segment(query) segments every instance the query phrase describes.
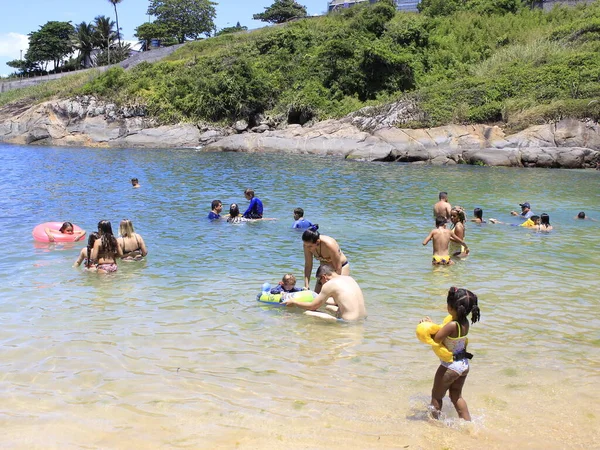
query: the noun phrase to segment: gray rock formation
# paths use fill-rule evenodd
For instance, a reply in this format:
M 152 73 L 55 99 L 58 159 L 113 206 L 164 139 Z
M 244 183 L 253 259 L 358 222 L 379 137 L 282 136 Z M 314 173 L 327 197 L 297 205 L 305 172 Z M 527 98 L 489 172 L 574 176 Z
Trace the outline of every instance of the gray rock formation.
M 203 133 L 195 124 L 180 124 L 176 126 L 161 126 L 153 119 L 147 118 L 145 108 L 135 105 L 126 106 L 119 108 L 113 104 L 100 102 L 92 96 L 84 96 L 71 100 L 63 100 L 46 102 L 30 108 L 24 108 L 20 105 L 11 105 L 0 110 L 0 141 L 21 144 L 36 144 L 66 146 L 121 147 L 168 148 L 195 147 L 213 142 L 227 135 L 229 131 L 204 126 Z
M 436 165 L 448 165 L 464 163 L 499 166 L 587 168 L 596 166 L 600 159 L 600 128 L 597 124 L 565 119 L 559 123 L 533 127 L 517 134 L 508 136 L 498 126 L 476 125 L 452 125 L 428 129 L 404 129 L 389 127 L 378 127 L 372 132 L 362 131 L 349 121 L 328 120 L 309 127 L 289 126 L 284 130 L 265 131 L 261 134 L 247 133 L 228 136 L 204 147 L 202 151 L 275 152 L 339 156 L 344 158 L 377 161 L 418 162 Z
M 586 168 L 595 167 L 600 160 L 600 127 L 597 123 L 566 119 L 557 123 L 534 126 L 508 137 L 500 127 L 484 125 L 451 125 L 427 129 L 399 129 L 398 125 L 416 119 L 417 109 L 412 103 L 403 102 L 376 108 L 365 108 L 340 120 L 328 120 L 305 126 L 291 125 L 281 129 L 274 120 L 261 118 L 259 124 L 248 131 L 248 122 L 240 121 L 230 128 L 221 128 L 205 124 L 161 125 L 147 116 L 144 108 L 137 105 L 127 105 L 122 107 L 102 102 L 91 96 L 83 96 L 75 99 L 52 101 L 33 106 L 16 103 L 0 108 L 0 141 L 12 143 L 72 146 L 166 148 L 192 147 L 207 151 L 252 152 L 274 152 L 294 154 L 326 155 L 369 161 L 393 161 L 440 165 L 465 164 L 480 164 L 500 166 Z

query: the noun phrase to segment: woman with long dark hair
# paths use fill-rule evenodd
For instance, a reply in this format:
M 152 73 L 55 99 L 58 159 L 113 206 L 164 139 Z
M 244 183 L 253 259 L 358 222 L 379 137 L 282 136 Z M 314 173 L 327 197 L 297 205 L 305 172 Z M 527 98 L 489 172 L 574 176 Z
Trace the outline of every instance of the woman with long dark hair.
M 304 250 L 305 263 L 304 274 L 304 287 L 308 289 L 313 266 L 313 257 L 320 261 L 319 267 L 323 265 L 331 265 L 339 275 L 350 275 L 350 269 L 348 260 L 335 239 L 329 236 L 321 235 L 318 231 L 318 224 L 314 224 L 304 231 L 302 235 Z M 318 278 L 314 291 L 320 293 L 322 285 Z
M 123 252 L 117 240 L 113 234 L 111 223 L 109 221 L 103 220 L 98 223 L 98 231 L 100 234 L 100 238 L 95 241 L 92 253 L 92 260 L 97 261 L 97 269 L 98 273 L 111 273 L 117 271 L 116 259 L 123 256 Z

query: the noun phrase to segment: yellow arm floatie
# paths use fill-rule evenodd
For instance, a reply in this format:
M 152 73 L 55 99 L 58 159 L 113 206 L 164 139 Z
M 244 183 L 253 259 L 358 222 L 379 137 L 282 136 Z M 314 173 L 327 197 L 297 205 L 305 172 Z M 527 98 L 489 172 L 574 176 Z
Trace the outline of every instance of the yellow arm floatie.
M 443 322 L 441 326 L 432 322 L 422 322 L 417 325 L 416 331 L 416 335 L 419 340 L 424 343 L 432 346 L 434 352 L 442 362 L 453 362 L 453 354 L 441 343 L 435 342 L 432 336 L 438 332 L 443 326 L 452 320 L 452 316 L 448 315 Z

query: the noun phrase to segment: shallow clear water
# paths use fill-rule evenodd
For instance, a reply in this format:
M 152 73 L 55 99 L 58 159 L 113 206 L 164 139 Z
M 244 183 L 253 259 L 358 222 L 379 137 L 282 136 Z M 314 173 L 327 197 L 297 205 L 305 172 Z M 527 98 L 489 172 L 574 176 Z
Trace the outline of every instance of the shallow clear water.
M 600 371 L 599 222 L 573 220 L 580 209 L 600 221 L 600 172 L 476 167 L 442 167 L 354 162 L 327 158 L 272 155 L 206 154 L 193 150 L 126 150 L 43 148 L 0 145 L 0 243 L 0 339 L 3 357 L 0 363 L 0 422 L 5 446 L 15 448 L 400 448 L 589 448 L 597 446 Z M 302 206 L 308 219 L 319 224 L 321 233 L 337 238 L 365 295 L 369 318 L 361 325 L 325 324 L 289 309 L 269 307 L 254 300 L 264 280 L 276 283 L 286 271 L 302 279 L 303 261 L 301 234 L 291 229 L 293 207 Z M 466 287 L 479 295 L 483 319 L 470 329 L 470 350 L 475 354 L 464 393 L 475 422 L 461 425 L 447 398 L 445 422 L 428 421 L 426 408 L 437 361 L 432 351 L 416 340 L 413 330 L 424 314 L 440 322 L 445 315 L 445 293 L 451 285 Z M 30 230 L 40 222 L 70 220 L 91 233 L 100 219 L 111 220 L 115 231 L 121 218 L 130 218 L 150 249 L 143 263 L 120 263 L 118 274 L 103 276 L 70 267 L 83 244 L 42 245 L 33 241 Z M 484 215 L 516 224 L 508 212 L 528 200 L 536 213 L 549 212 L 554 229 L 549 235 L 503 225 L 466 225 L 471 255 L 455 266 L 431 268 L 431 248 L 420 245 L 432 227 L 431 208 L 440 190 L 448 190 L 452 204 L 484 208 Z M 245 204 L 243 189 L 253 187 L 265 205 L 265 215 L 279 220 L 237 225 L 206 221 L 212 199 Z M 129 178 L 139 177 L 142 188 L 132 190 Z

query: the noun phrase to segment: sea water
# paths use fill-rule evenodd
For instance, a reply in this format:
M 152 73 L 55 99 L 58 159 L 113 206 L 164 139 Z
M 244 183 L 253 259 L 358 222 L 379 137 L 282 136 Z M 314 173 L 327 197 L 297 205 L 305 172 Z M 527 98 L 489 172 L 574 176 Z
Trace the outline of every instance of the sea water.
M 580 210 L 600 221 L 600 172 L 589 170 L 550 170 L 463 166 L 441 167 L 348 161 L 328 157 L 217 153 L 193 150 L 121 150 L 0 146 L 0 323 L 0 419 L 3 446 L 13 448 L 320 448 L 434 448 L 598 448 L 600 385 L 599 222 L 573 219 Z M 365 292 L 368 320 L 356 325 L 323 323 L 296 310 L 270 306 L 255 301 L 263 282 L 277 283 L 286 272 L 294 273 L 302 286 L 304 261 L 301 233 L 292 229 L 294 207 L 303 207 L 308 220 L 319 224 L 321 233 L 336 238 L 350 262 L 351 272 Z M 479 296 L 482 320 L 470 328 L 471 369 L 463 392 L 474 422 L 461 423 L 447 397 L 442 421 L 430 420 L 426 411 L 437 362 L 434 353 L 415 338 L 415 326 L 425 314 L 440 322 L 446 314 L 445 297 L 449 286 L 467 287 Z M 85 243 L 43 244 L 32 241 L 32 227 L 45 221 L 71 221 L 92 233 L 100 220 L 111 220 L 115 234 L 123 218 L 130 219 L 147 244 L 150 255 L 141 263 L 120 262 L 117 274 L 101 275 L 71 267 Z M 431 248 L 420 245 L 433 226 L 432 209 L 439 191 L 448 191 L 451 204 L 484 209 L 484 217 L 519 224 L 509 213 L 527 200 L 535 213 L 549 213 L 554 230 L 548 234 L 502 224 L 466 225 L 466 239 L 472 254 L 452 267 L 431 267 Z M 278 220 L 234 225 L 206 220 L 213 199 L 246 207 L 243 191 L 250 186 L 265 205 L 265 216 Z M 131 188 L 131 177 L 140 178 L 140 189 Z

